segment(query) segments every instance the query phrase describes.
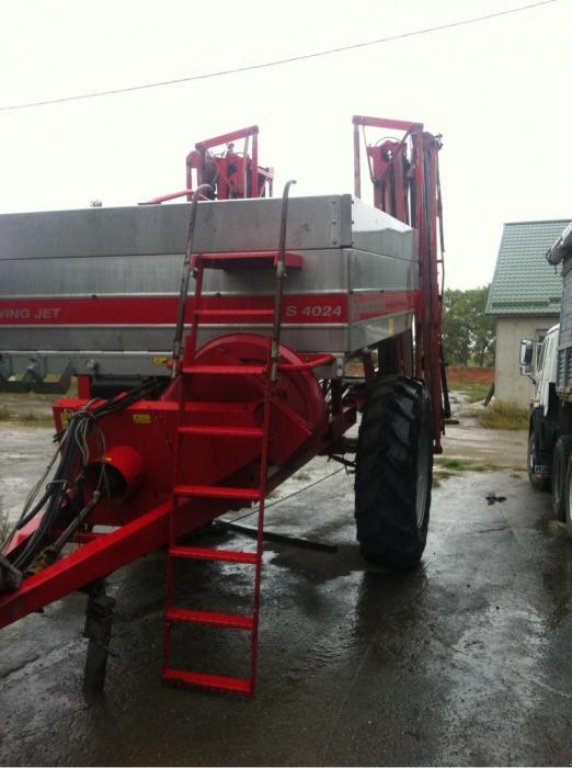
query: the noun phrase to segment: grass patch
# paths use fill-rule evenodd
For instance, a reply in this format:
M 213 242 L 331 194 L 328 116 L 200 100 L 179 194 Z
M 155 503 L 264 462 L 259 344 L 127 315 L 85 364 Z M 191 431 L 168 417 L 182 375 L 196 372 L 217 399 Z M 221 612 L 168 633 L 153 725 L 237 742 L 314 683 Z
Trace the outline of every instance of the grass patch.
M 476 402 L 483 401 L 487 395 L 494 380 L 494 369 L 490 368 L 486 368 L 463 366 L 447 366 L 447 378 L 449 389 L 458 391 L 465 395 L 470 402 Z
M 22 421 L 30 422 L 34 422 L 42 419 L 41 418 L 41 417 L 36 414 L 32 412 L 26 412 L 24 413 L 18 414 L 18 419 Z
M 53 420 L 50 414 L 37 413 L 32 411 L 22 411 L 14 410 L 5 405 L 0 405 L 0 422 L 13 422 L 26 424 L 32 426 L 40 426 L 51 425 L 53 424 Z
M 496 401 L 493 405 L 479 413 L 477 417 L 480 426 L 490 429 L 523 430 L 528 428 L 529 418 L 529 414 L 528 409 L 520 407 L 513 403 L 500 401 Z
M 295 479 L 302 482 L 308 481 L 312 478 L 311 477 L 308 473 L 304 472 L 299 472 L 294 475 L 294 479 Z
M 468 466 L 471 462 L 470 461 L 452 458 L 439 457 L 435 459 L 435 463 L 439 466 L 444 467 L 448 469 L 453 469 L 459 471 L 463 471 L 469 468 Z
M 490 389 L 490 384 L 478 382 L 473 382 L 460 379 L 450 379 L 448 382 L 449 391 L 457 391 L 465 395 L 470 403 L 483 402 L 488 394 Z
M 14 414 L 13 418 L 18 421 L 28 423 L 42 425 L 47 424 L 51 425 L 54 423 L 51 414 L 36 413 L 36 412 L 31 411 Z
M 494 471 L 496 468 L 494 465 L 471 460 L 443 457 L 436 457 L 435 464 L 438 471 L 439 477 L 445 477 L 467 471 L 482 472 Z
M 445 457 L 436 457 L 434 463 L 433 487 L 438 488 L 444 480 L 454 477 L 458 477 L 464 472 L 476 472 L 481 473 L 494 471 L 499 468 L 491 464 L 479 462 L 471 460 Z

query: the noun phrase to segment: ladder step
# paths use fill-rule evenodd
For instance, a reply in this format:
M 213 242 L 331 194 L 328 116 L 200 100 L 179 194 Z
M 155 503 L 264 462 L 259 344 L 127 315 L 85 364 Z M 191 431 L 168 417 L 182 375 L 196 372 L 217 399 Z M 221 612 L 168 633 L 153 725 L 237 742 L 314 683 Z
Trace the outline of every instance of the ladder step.
M 256 564 L 258 560 L 257 556 L 255 552 L 218 549 L 203 547 L 180 546 L 176 545 L 169 548 L 169 555 L 173 557 L 203 560 L 222 561 L 250 564 Z
M 261 375 L 267 372 L 267 366 L 262 364 L 240 365 L 219 365 L 187 364 L 182 367 L 183 374 L 198 374 L 239 375 Z
M 182 485 L 174 488 L 174 492 L 175 496 L 190 497 L 227 498 L 246 500 L 244 501 L 259 501 L 263 498 L 263 494 L 261 490 L 257 488 L 214 486 Z
M 214 425 L 193 425 L 191 426 L 185 426 L 178 428 L 179 434 L 186 435 L 222 436 L 246 438 L 262 438 L 264 433 L 262 428 L 258 427 L 235 426 L 231 425 L 226 426 Z
M 248 694 L 253 692 L 253 683 L 250 679 L 201 673 L 170 668 L 163 668 L 163 680 L 176 680 L 188 684 L 211 688 Z
M 200 610 L 195 610 L 178 607 L 168 607 L 165 612 L 165 620 L 172 621 L 207 624 L 215 626 L 248 630 L 252 630 L 254 626 L 254 621 L 253 617 L 244 615 L 223 613 Z
M 234 318 L 238 319 L 248 317 L 264 319 L 274 319 L 274 309 L 196 309 L 193 314 L 197 317 L 206 319 L 219 317 L 224 318 Z
M 191 400 L 184 403 L 185 407 L 184 410 L 185 414 L 215 414 L 218 416 L 229 413 L 232 416 L 243 416 L 248 413 L 249 403 L 237 403 L 225 401 L 195 401 Z

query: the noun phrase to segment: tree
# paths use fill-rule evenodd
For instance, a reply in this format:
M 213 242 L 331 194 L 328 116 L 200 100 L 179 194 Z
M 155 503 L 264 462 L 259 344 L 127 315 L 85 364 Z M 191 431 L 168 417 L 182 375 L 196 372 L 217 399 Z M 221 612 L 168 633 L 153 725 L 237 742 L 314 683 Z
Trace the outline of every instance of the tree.
M 446 361 L 451 364 L 486 366 L 492 365 L 494 361 L 495 331 L 495 322 L 494 317 L 484 314 L 490 285 L 464 291 L 446 288 L 443 299 L 443 339 Z

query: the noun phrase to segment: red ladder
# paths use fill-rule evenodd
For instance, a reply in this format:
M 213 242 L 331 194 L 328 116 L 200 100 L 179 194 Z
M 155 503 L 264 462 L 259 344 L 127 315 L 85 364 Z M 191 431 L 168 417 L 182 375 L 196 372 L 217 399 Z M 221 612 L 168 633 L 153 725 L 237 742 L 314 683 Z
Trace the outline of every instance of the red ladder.
M 257 664 L 265 501 L 269 450 L 271 399 L 278 372 L 282 283 L 286 267 L 300 268 L 302 264 L 302 257 L 285 252 L 288 183 L 285 187 L 279 250 L 245 253 L 191 254 L 194 220 L 189 231 L 186 266 L 195 270 L 195 298 L 191 329 L 182 360 L 176 358 L 180 351 L 181 334 L 174 350 L 174 367 L 180 377 L 179 414 L 172 499 L 169 527 L 164 625 L 164 653 L 162 675 L 164 680 L 176 680 L 182 683 L 252 695 L 255 689 Z M 276 268 L 276 285 L 274 309 L 246 310 L 247 314 L 273 323 L 273 332 L 268 344 L 267 360 L 260 364 L 208 364 L 196 360 L 198 332 L 201 320 L 210 317 L 211 311 L 203 308 L 202 294 L 204 269 L 239 269 L 255 265 Z M 180 559 L 239 563 L 254 569 L 252 610 L 249 614 L 228 613 L 184 608 L 174 603 L 175 577 L 175 562 Z M 263 384 L 263 414 L 260 426 L 216 425 L 185 425 L 185 394 L 193 377 L 212 376 L 257 376 Z M 245 631 L 250 634 L 250 674 L 246 677 L 213 674 L 171 667 L 171 640 L 172 626 L 174 622 L 208 625 Z M 240 551 L 177 544 L 177 519 L 181 506 L 191 500 L 207 504 L 209 499 L 228 502 L 230 509 L 253 503 L 258 503 L 256 551 Z M 240 442 L 255 440 L 259 442 L 260 467 L 256 487 L 230 487 L 222 485 L 205 485 L 186 482 L 181 459 L 183 442 L 202 439 L 208 435 L 209 439 Z M 181 292 L 181 302 L 186 301 L 186 287 Z M 241 317 L 239 311 L 232 316 Z

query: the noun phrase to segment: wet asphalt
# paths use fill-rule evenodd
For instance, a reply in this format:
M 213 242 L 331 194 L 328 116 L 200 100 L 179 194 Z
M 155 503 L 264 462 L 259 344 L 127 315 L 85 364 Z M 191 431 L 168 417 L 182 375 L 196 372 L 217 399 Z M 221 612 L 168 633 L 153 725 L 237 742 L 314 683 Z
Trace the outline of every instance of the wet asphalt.
M 318 552 L 284 544 L 266 545 L 258 686 L 255 698 L 160 684 L 164 552 L 156 552 L 110 577 L 108 586 L 117 606 L 105 694 L 97 701 L 85 701 L 81 689 L 86 643 L 82 636 L 85 595 L 74 594 L 0 632 L 0 761 L 2 765 L 267 765 L 569 765 L 572 759 L 572 634 L 571 603 L 572 543 L 550 517 L 550 495 L 531 491 L 523 471 L 463 472 L 440 481 L 433 491 L 432 518 L 425 557 L 416 572 L 398 575 L 364 563 L 354 539 L 352 478 L 332 465 L 320 480 L 269 505 L 266 528 L 336 545 L 337 553 Z M 238 609 L 250 588 L 242 567 L 234 564 L 191 562 L 181 576 L 196 606 Z M 176 638 L 178 662 L 205 671 L 240 672 L 246 651 L 239 631 L 205 629 L 206 636 Z M 207 533 L 203 544 L 246 545 L 239 534 Z

